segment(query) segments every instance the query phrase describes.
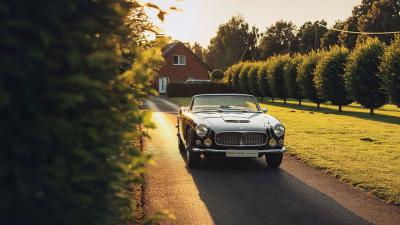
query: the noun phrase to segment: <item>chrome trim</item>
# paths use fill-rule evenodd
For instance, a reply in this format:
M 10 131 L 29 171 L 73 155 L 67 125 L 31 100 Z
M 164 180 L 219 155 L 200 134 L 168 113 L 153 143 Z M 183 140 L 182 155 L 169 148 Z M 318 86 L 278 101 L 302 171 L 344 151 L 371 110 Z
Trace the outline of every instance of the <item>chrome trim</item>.
M 208 153 L 206 152 L 217 153 L 226 153 L 227 150 L 215 149 L 209 149 L 193 148 L 192 150 L 196 152 L 203 152 Z M 257 150 L 259 154 L 262 153 L 282 153 L 286 151 L 286 148 L 284 147 L 281 148 L 283 149 L 271 149 Z M 255 150 L 253 149 L 245 149 L 248 150 Z M 239 149 L 234 149 L 237 150 L 241 150 Z
M 215 133 L 214 137 L 215 143 L 216 144 L 221 146 L 238 147 L 253 147 L 266 145 L 268 142 L 268 141 L 270 138 L 267 132 L 249 131 L 220 131 L 222 132 Z M 265 134 L 266 136 L 266 142 L 262 144 L 258 145 L 227 145 L 221 144 L 217 142 L 217 135 L 223 133 L 254 133 Z

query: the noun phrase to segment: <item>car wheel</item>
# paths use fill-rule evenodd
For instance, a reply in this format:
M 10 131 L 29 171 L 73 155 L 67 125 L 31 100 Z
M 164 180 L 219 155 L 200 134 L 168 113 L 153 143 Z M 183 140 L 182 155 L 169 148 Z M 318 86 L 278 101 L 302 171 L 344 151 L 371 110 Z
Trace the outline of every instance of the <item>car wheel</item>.
M 178 147 L 180 152 L 182 152 L 186 150 L 185 147 L 185 146 L 182 141 L 178 133 Z
M 191 168 L 195 168 L 199 166 L 200 162 L 200 153 L 196 152 L 193 151 L 193 134 L 191 130 L 188 135 L 187 147 L 186 151 L 187 155 L 187 159 L 186 162 L 188 167 Z
M 283 158 L 283 153 L 270 153 L 265 155 L 266 159 L 267 166 L 272 168 L 276 168 L 280 166 Z

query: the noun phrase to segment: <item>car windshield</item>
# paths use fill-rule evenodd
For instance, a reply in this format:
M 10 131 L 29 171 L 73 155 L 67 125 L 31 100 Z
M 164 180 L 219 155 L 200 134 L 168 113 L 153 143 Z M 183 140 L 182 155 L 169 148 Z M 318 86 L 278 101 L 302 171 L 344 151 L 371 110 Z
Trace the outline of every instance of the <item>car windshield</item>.
M 193 99 L 192 111 L 233 111 L 254 112 L 259 112 L 260 108 L 255 98 L 251 96 L 231 95 L 206 95 L 204 96 L 198 96 Z

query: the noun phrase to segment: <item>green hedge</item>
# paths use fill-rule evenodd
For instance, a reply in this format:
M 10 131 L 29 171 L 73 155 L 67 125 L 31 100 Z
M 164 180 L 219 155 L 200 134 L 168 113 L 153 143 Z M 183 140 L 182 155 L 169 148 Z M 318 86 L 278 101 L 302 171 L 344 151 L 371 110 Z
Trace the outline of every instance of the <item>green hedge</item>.
M 190 97 L 194 95 L 201 94 L 223 93 L 235 93 L 234 89 L 230 86 L 224 83 L 216 82 L 210 82 L 194 83 L 174 82 L 169 82 L 168 86 L 167 87 L 167 96 L 170 97 Z

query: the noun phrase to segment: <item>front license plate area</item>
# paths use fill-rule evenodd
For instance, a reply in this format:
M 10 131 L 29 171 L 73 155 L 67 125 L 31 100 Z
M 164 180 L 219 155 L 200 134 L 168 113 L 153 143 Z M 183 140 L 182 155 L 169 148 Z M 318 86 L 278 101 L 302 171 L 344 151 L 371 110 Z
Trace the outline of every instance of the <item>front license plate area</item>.
M 235 150 L 227 150 L 226 153 L 226 157 L 258 157 L 258 151 L 256 150 L 239 150 L 233 149 Z

